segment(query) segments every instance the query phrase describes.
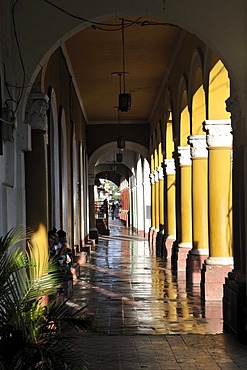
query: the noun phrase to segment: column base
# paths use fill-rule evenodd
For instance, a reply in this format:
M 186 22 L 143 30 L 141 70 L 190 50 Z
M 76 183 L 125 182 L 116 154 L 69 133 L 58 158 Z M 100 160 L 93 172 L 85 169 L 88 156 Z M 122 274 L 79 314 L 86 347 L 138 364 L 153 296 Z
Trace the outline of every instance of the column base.
M 173 245 L 175 241 L 175 237 L 174 235 L 170 235 L 166 238 L 165 243 L 165 249 L 166 259 L 171 261 L 172 259 L 172 257 Z
M 189 285 L 198 284 L 201 282 L 201 271 L 204 260 L 208 257 L 208 253 L 207 255 L 198 253 L 194 254 L 192 249 L 188 254 L 187 260 L 186 263 L 186 278 L 187 282 Z
M 186 262 L 188 254 L 192 247 L 192 243 L 179 243 L 177 247 L 177 271 L 186 271 Z
M 90 239 L 94 239 L 96 244 L 97 242 L 98 244 L 98 229 L 96 228 L 90 228 L 89 231 L 89 237 Z
M 233 271 L 228 273 L 228 277 L 226 277 L 224 286 L 223 295 L 223 323 L 224 329 L 228 332 L 234 333 L 239 336 L 239 338 L 245 342 L 247 341 L 247 318 L 246 295 L 246 276 L 237 271 Z
M 150 252 L 152 254 L 151 252 L 153 243 L 153 234 L 155 229 L 152 227 L 150 227 L 148 235 L 148 240 Z
M 149 233 L 149 244 L 150 254 L 152 255 L 156 255 L 156 242 L 157 234 L 159 230 L 158 230 L 153 227 L 151 227 Z
M 208 265 L 205 261 L 202 266 L 201 275 L 201 298 L 206 301 L 218 301 L 222 300 L 223 296 L 223 286 L 226 277 L 228 273 L 233 267 L 232 265 Z
M 166 254 L 164 250 L 165 249 L 164 244 L 164 233 L 163 231 L 159 231 L 157 234 L 156 241 L 156 255 L 157 257 L 161 257 L 166 258 Z

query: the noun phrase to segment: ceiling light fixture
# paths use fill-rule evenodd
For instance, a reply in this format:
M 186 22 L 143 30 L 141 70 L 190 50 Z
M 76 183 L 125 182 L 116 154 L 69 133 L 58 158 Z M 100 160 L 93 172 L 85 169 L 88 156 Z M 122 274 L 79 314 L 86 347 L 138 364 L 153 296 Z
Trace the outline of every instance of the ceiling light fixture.
M 131 94 L 127 93 L 126 92 L 126 83 L 125 78 L 126 74 L 125 69 L 125 48 L 124 25 L 124 20 L 123 18 L 121 24 L 122 44 L 122 67 L 123 74 L 122 72 L 123 84 L 123 93 L 121 90 L 121 85 L 120 85 L 119 104 L 119 110 L 122 112 L 126 112 L 130 110 L 131 106 Z
M 125 69 L 125 43 L 124 30 L 125 26 L 124 23 L 124 19 L 122 19 L 121 24 L 122 45 L 122 71 L 120 72 L 113 72 L 112 75 L 118 75 L 119 77 L 119 90 L 120 90 L 118 98 L 118 110 L 121 112 L 127 112 L 130 110 L 131 106 L 131 94 L 126 92 L 126 75 L 128 74 Z

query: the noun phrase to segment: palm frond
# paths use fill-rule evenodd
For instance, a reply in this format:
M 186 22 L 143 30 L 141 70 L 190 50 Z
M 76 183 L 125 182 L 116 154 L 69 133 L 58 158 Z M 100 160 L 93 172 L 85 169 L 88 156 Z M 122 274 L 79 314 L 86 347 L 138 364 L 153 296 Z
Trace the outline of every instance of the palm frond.
M 41 227 L 34 235 L 28 234 L 28 247 L 25 251 L 25 237 L 23 228 L 13 229 L 4 237 L 0 237 L 0 369 L 31 370 L 46 370 L 50 369 L 57 370 L 77 370 L 86 369 L 82 351 L 77 351 L 75 346 L 63 332 L 64 325 L 68 323 L 75 328 L 86 329 L 90 324 L 89 320 L 85 319 L 84 308 L 70 307 L 67 301 L 59 300 L 55 298 L 57 290 L 60 286 L 62 281 L 62 276 L 56 263 L 48 258 L 48 243 L 45 228 Z M 49 302 L 45 301 L 44 297 L 49 297 Z

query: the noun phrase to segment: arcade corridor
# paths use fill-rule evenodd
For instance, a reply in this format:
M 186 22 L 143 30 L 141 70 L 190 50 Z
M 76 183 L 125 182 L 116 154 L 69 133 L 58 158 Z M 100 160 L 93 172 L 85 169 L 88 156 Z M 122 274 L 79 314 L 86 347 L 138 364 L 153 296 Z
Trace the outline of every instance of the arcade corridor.
M 208 302 L 205 306 L 196 293 L 196 285 L 193 294 L 186 289 L 184 278 L 175 276 L 172 272 L 169 263 L 160 258 L 150 256 L 148 241 L 142 237 L 130 233 L 129 229 L 123 227 L 121 221 L 115 220 L 110 223 L 111 236 L 101 236 L 87 263 L 82 267 L 81 276 L 71 299 L 75 303 L 79 305 L 86 305 L 88 313 L 94 318 L 94 326 L 92 332 L 88 334 L 75 334 L 75 341 L 81 343 L 81 347 L 89 364 L 89 369 L 133 369 L 148 368 L 153 369 L 246 369 L 247 365 L 246 346 L 241 344 L 231 334 L 223 334 L 221 303 Z
M 204 1 L 186 0 L 83 0 L 0 0 L 1 31 L 0 36 L 0 174 L 0 237 L 20 225 L 37 232 L 42 224 L 46 230 L 61 229 L 67 233 L 69 245 L 76 251 L 86 246 L 89 240 L 97 238 L 96 212 L 95 202 L 104 199 L 108 188 L 103 186 L 99 195 L 96 188 L 100 179 L 114 182 L 119 187 L 120 219 L 139 236 L 127 235 L 117 224 L 112 224 L 110 237 L 102 238 L 84 268 L 73 298 L 80 304 L 85 302 L 97 325 L 92 339 L 124 335 L 132 338 L 170 336 L 216 336 L 222 338 L 222 326 L 239 336 L 247 338 L 247 98 L 246 90 L 247 82 L 247 1 L 213 0 Z M 178 274 L 171 273 L 171 260 Z M 158 256 L 167 254 L 167 264 Z

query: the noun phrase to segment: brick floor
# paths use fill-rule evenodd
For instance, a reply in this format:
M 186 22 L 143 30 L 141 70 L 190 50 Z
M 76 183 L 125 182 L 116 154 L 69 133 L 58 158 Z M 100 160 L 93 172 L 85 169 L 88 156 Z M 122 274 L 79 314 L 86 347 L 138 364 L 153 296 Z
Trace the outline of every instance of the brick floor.
M 211 303 L 206 306 L 202 303 L 199 294 L 199 288 L 195 286 L 192 291 L 188 292 L 183 278 L 178 278 L 172 271 L 168 262 L 150 255 L 147 241 L 142 237 L 129 234 L 129 230 L 121 226 L 120 220 L 113 220 L 110 225 L 110 236 L 99 237 L 99 241 L 86 264 L 82 267 L 78 285 L 74 287 L 71 302 L 79 306 L 87 305 L 87 313 L 94 319 L 94 326 L 90 333 L 71 333 L 75 342 L 80 348 L 83 354 L 89 370 L 93 370 L 164 369 L 222 369 L 226 370 L 247 369 L 247 346 L 240 343 L 234 335 L 222 333 L 222 308 L 220 303 Z

